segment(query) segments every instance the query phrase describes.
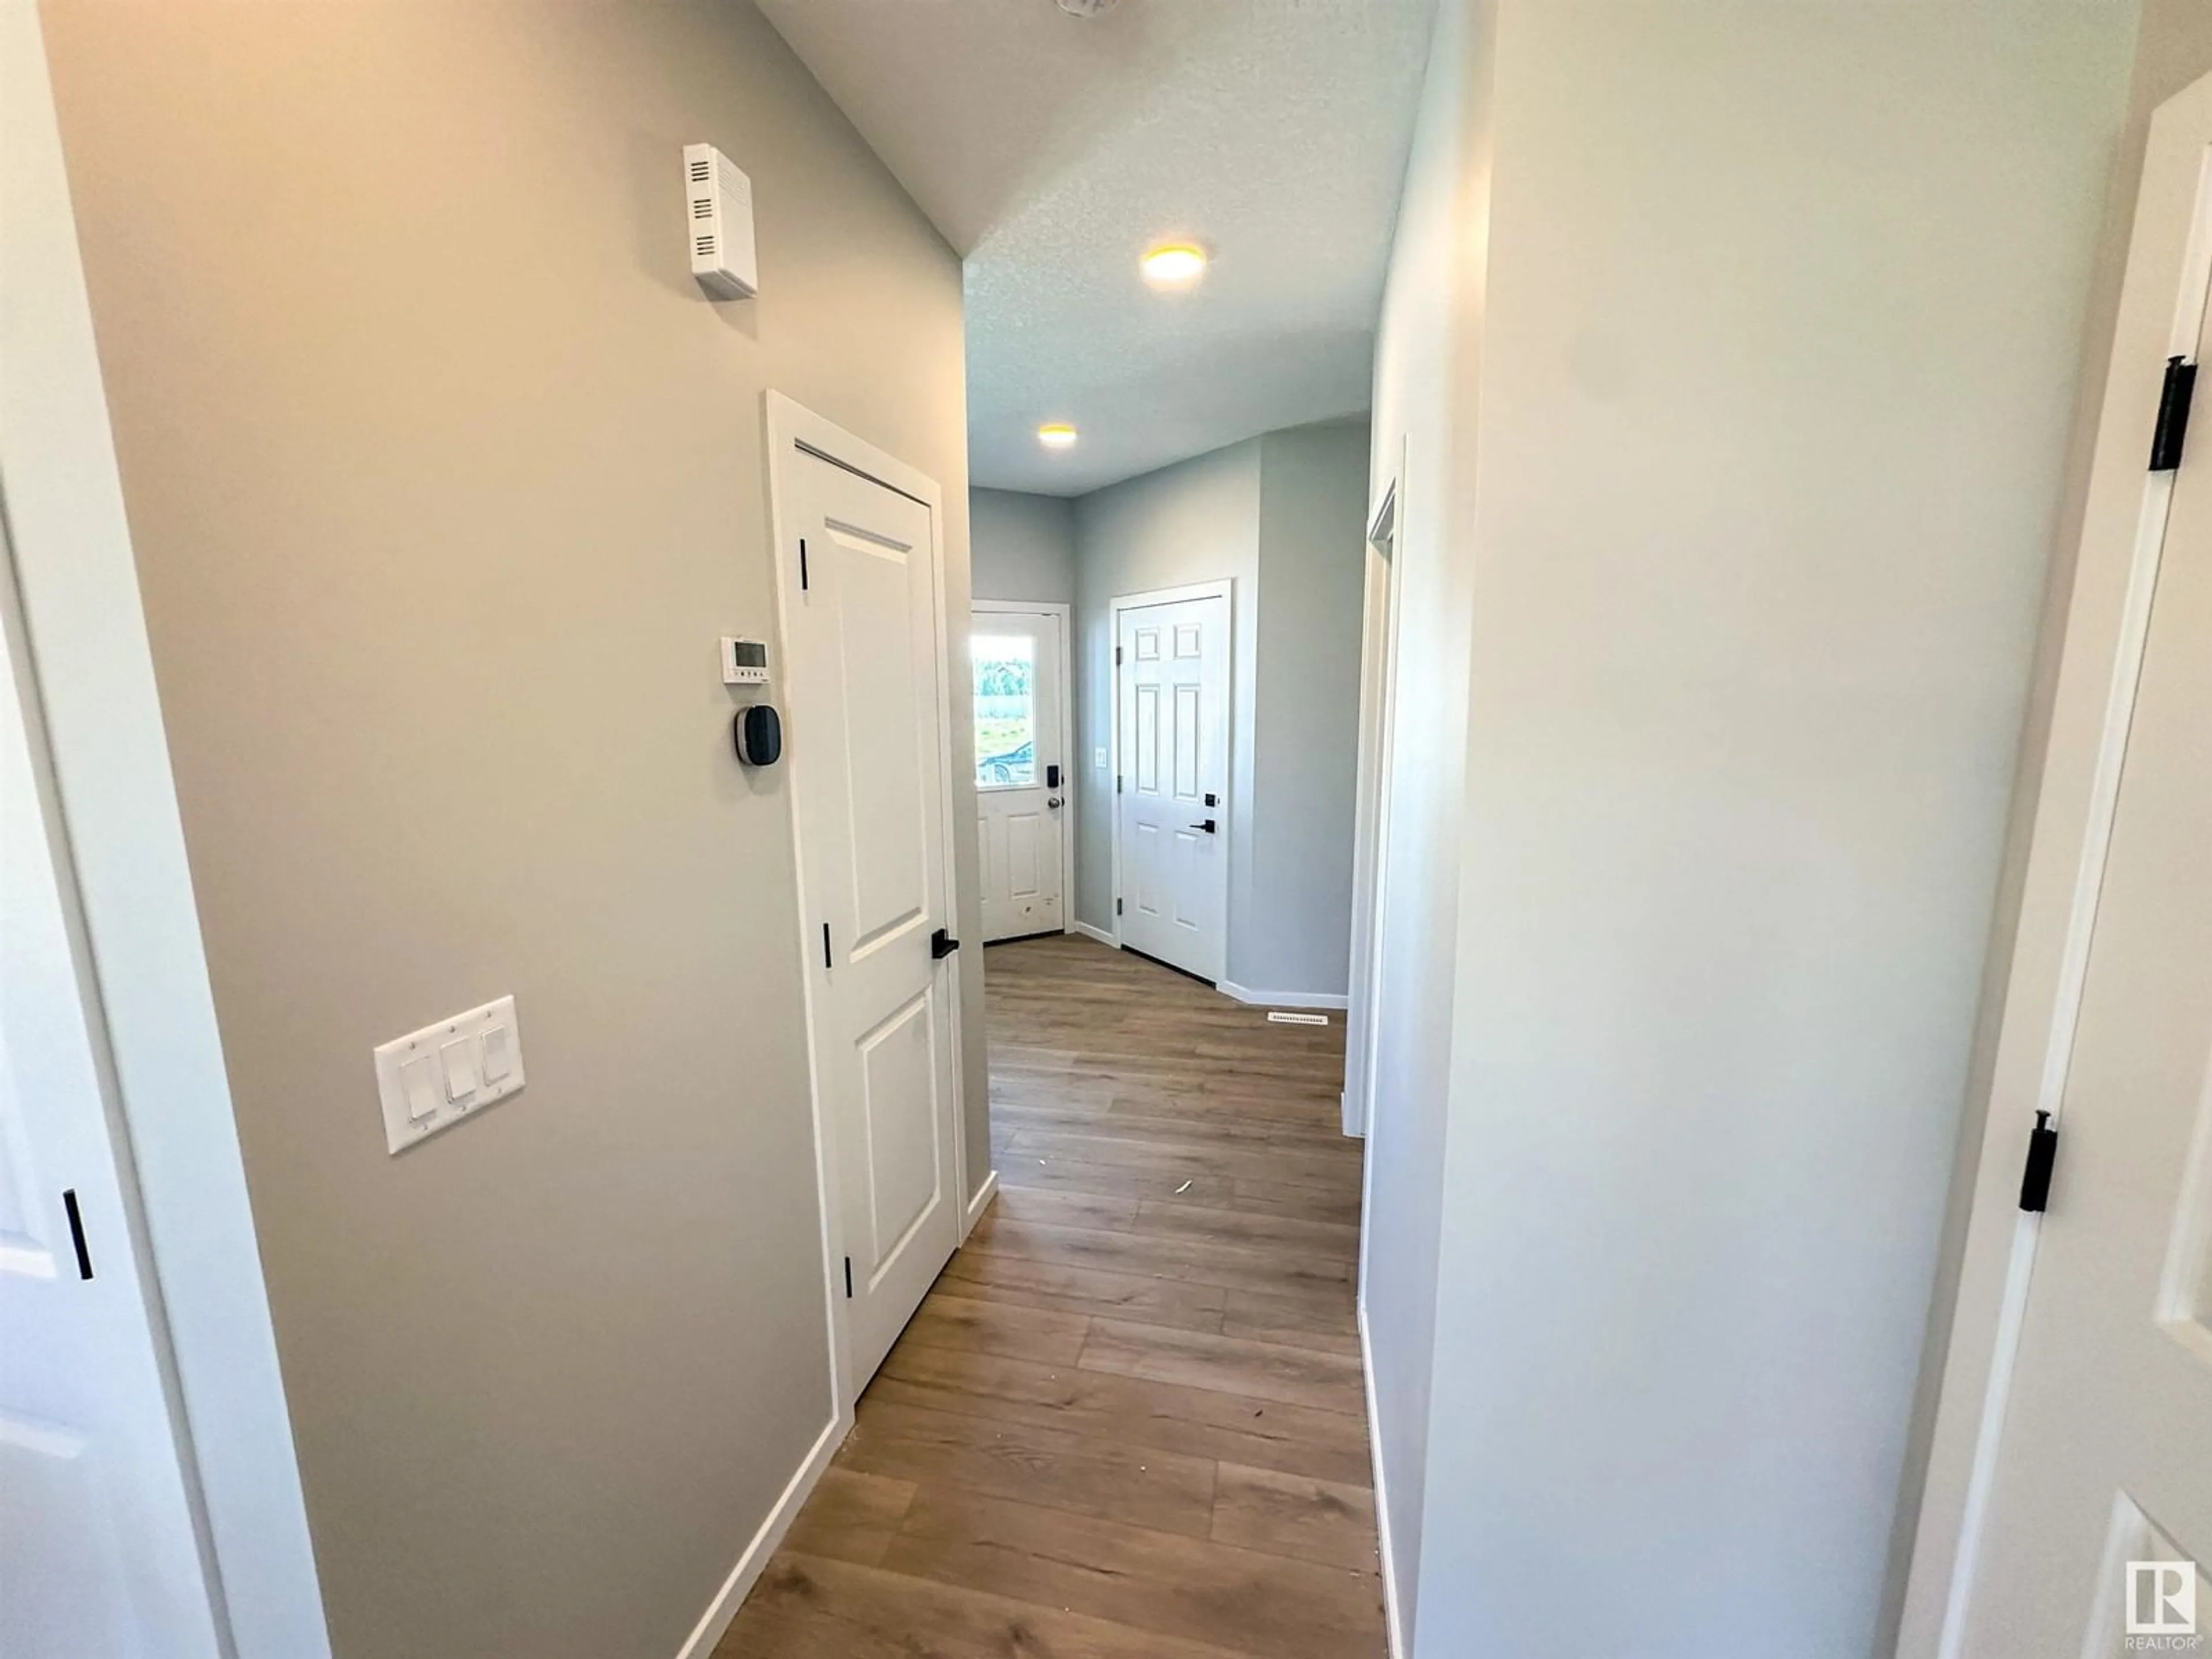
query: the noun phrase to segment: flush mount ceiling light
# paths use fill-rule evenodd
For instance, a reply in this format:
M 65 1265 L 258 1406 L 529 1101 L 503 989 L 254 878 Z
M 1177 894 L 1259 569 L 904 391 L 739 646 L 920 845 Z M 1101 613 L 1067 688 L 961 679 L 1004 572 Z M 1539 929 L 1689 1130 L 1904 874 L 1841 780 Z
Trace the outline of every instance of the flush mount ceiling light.
M 1194 244 L 1180 242 L 1158 246 L 1145 254 L 1139 264 L 1144 278 L 1156 289 L 1174 289 L 1188 287 L 1196 283 L 1207 268 L 1208 256 L 1203 249 Z
M 1056 0 L 1060 9 L 1068 15 L 1080 18 L 1091 18 L 1101 15 L 1111 10 L 1119 0 Z
M 1040 442 L 1048 448 L 1063 449 L 1074 446 L 1079 435 L 1077 428 L 1072 424 L 1065 422 L 1050 422 L 1040 426 L 1036 433 Z

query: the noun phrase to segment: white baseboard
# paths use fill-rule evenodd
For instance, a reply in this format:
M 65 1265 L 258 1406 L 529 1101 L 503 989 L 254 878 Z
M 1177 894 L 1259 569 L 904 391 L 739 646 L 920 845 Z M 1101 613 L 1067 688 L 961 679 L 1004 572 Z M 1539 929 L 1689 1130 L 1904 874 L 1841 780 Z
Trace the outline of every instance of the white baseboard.
M 1395 1565 L 1385 1480 L 1385 1468 L 1381 1448 L 1374 1363 L 1366 1310 L 1363 1298 L 1357 1310 L 1378 1539 L 1379 1564 L 1384 1598 L 1388 1650 L 1390 1659 L 1406 1659 L 1398 1579 Z
M 830 1464 L 849 1425 L 842 1413 L 830 1420 L 745 1548 L 727 1578 L 678 1653 L 677 1659 L 708 1659 L 734 1620 L 750 1592 Z
M 1115 949 L 1120 948 L 1118 941 L 1112 934 L 1082 921 L 1078 920 L 1068 922 L 1068 931 L 1079 934 Z
M 1000 1182 L 999 1173 L 992 1170 L 967 1206 L 962 1233 L 963 1243 L 980 1220 L 998 1192 Z
M 1348 1008 L 1348 994 L 1273 991 L 1255 989 L 1223 980 L 1217 982 L 1217 988 L 1222 993 L 1246 1004 L 1285 1009 L 1344 1010 Z

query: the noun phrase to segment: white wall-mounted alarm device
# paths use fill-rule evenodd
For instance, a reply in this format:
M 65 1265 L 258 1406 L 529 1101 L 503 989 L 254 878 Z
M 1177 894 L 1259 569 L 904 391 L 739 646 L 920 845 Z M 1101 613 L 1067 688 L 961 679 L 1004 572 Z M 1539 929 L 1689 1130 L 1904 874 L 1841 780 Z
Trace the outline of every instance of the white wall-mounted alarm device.
M 720 641 L 723 683 L 731 685 L 764 685 L 769 683 L 769 651 L 765 641 L 726 636 Z
M 758 283 L 751 191 L 749 177 L 712 145 L 701 143 L 684 146 L 686 220 L 691 273 L 708 295 L 720 299 L 747 298 L 757 294 Z

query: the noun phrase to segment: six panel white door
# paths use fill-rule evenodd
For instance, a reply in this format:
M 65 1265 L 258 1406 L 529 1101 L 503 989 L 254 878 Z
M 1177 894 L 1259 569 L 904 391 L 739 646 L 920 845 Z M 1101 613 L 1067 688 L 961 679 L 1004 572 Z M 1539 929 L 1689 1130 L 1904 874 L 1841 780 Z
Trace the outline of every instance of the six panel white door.
M 68 922 L 52 793 L 38 766 L 20 640 L 0 629 L 0 1654 L 9 1659 L 214 1659 L 218 1647 L 158 1360 L 156 1338 L 125 1212 L 78 944 Z M 66 1194 L 73 1196 L 82 1226 L 73 1230 Z M 0 557 L 0 583 L 13 583 L 6 561 Z
M 2129 1638 L 2182 1635 L 2183 1601 L 2194 1594 L 2197 1631 L 2212 1634 L 2212 1591 L 2195 1565 L 2212 1547 L 2212 451 L 2196 442 L 2177 476 L 2061 1114 L 2063 1127 L 2051 1205 L 2043 1219 L 1967 1623 L 1965 1652 L 1979 1659 L 2098 1659 L 2130 1651 Z
M 938 656 L 937 579 L 928 508 L 906 495 L 802 451 L 789 459 L 792 531 L 805 550 L 789 563 L 790 745 L 801 828 L 803 889 L 818 949 L 811 952 L 812 1047 L 831 1146 L 847 1266 L 850 1387 L 856 1394 L 872 1374 L 957 1245 L 960 1210 L 951 1139 L 956 1094 L 949 963 L 933 954 L 933 933 L 951 928 L 944 816 L 947 742 Z
M 1063 931 L 1065 871 L 1063 828 L 1068 816 L 1067 777 L 1061 747 L 1062 619 L 1055 613 L 977 610 L 969 644 L 974 679 L 981 909 L 985 939 L 994 940 Z
M 1224 977 L 1226 952 L 1230 607 L 1225 596 L 1211 595 L 1121 610 L 1117 638 L 1121 939 L 1124 945 L 1212 982 Z

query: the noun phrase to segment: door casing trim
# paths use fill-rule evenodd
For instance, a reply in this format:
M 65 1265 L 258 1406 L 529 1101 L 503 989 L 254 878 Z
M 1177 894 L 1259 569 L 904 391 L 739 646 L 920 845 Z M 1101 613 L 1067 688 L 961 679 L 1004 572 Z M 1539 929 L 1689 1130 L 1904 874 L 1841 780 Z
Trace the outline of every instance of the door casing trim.
M 765 421 L 778 658 L 789 672 L 790 594 L 797 574 L 787 467 L 802 454 L 829 462 L 915 500 L 928 511 L 933 555 L 939 714 L 941 744 L 945 900 L 948 924 L 957 927 L 959 911 L 952 759 L 954 751 L 943 491 L 929 477 L 773 389 L 765 393 Z M 810 1107 L 813 1127 L 833 1421 L 841 1436 L 852 1426 L 860 1386 L 854 1380 L 842 1292 L 842 1232 L 837 1150 L 825 1107 L 815 1042 L 816 1012 L 812 973 L 817 939 L 803 902 L 797 906 L 793 944 L 805 1000 Z M 967 1226 L 965 1066 L 962 1042 L 962 975 L 957 964 L 945 973 L 952 1085 L 947 1098 L 956 1218 L 963 1238 Z M 782 793 L 794 854 L 791 875 L 802 901 L 806 890 L 805 855 L 795 779 Z
M 1109 600 L 1108 652 L 1118 646 L 1122 611 L 1158 605 L 1215 598 L 1224 600 L 1227 613 L 1225 680 L 1231 702 L 1224 769 L 1234 787 L 1237 715 L 1236 608 L 1233 577 L 1217 580 L 1117 595 Z M 1110 874 L 1114 908 L 1109 912 L 1110 941 L 1117 950 L 1124 947 L 1118 901 L 1122 890 L 1122 841 L 1118 788 L 1109 797 Z M 1109 655 L 1109 775 L 1117 781 L 1121 775 L 1121 693 L 1123 666 Z M 1224 856 L 1224 977 L 1228 970 L 1229 936 L 1234 921 L 1227 900 L 1233 890 Z

